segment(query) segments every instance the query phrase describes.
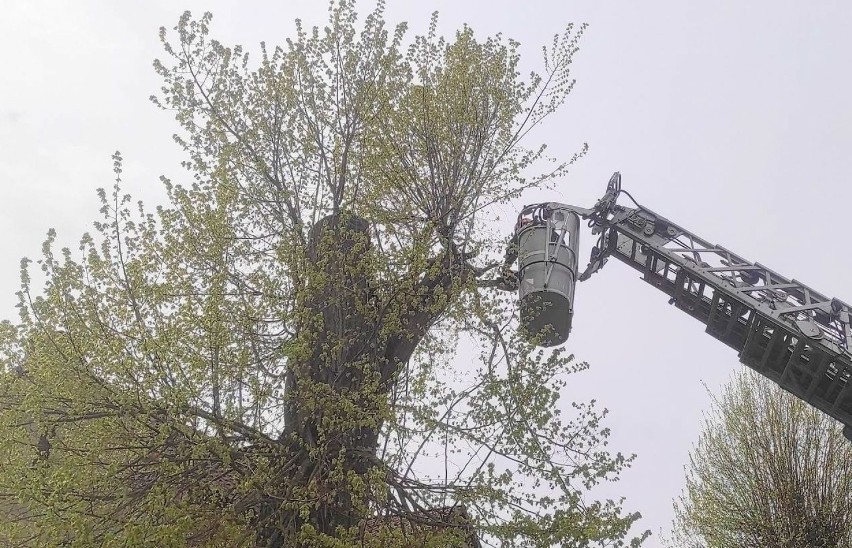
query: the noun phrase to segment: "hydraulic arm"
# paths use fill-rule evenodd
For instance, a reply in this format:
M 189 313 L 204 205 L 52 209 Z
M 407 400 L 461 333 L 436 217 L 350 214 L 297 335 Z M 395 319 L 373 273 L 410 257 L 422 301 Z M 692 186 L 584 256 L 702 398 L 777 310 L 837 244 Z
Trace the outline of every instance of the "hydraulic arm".
M 617 205 L 616 200 L 622 193 L 631 196 L 621 189 L 620 174 L 616 172 L 610 180 L 606 193 L 591 210 L 555 203 L 528 206 L 524 212 L 537 208 L 544 211 L 540 218 L 549 219 L 557 212 L 577 215 L 588 220 L 593 233 L 600 235 L 586 271 L 577 277 L 581 281 L 587 279 L 612 256 L 642 273 L 642 279 L 669 296 L 669 302 L 706 325 L 706 332 L 737 351 L 741 362 L 774 381 L 793 394 L 843 423 L 845 434 L 852 440 L 852 333 L 852 307 L 836 298 L 829 298 L 800 282 L 787 278 L 760 264 L 751 262 L 721 246 L 713 244 L 637 203 L 634 209 Z M 525 277 L 522 271 L 517 274 L 522 286 Z M 507 254 L 507 268 L 515 258 Z M 544 296 L 548 290 L 546 285 L 538 289 Z M 521 248 L 521 267 L 525 255 Z M 524 221 L 522 212 L 518 225 Z M 576 242 L 576 233 L 570 237 Z

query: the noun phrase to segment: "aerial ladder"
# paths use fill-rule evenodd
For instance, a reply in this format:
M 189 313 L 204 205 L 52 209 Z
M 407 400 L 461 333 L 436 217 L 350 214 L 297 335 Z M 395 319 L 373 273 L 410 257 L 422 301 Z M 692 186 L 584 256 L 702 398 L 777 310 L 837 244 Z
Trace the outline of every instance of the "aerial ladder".
M 737 351 L 741 362 L 842 423 L 844 435 L 852 441 L 852 307 L 838 299 L 828 297 L 798 281 L 790 279 L 708 241 L 639 204 L 621 186 L 621 176 L 617 171 L 610 179 L 605 195 L 590 209 L 553 202 L 526 205 L 520 213 L 505 259 L 499 287 L 519 292 L 521 329 L 539 346 L 553 346 L 566 342 L 571 328 L 575 285 L 600 270 L 611 256 L 639 271 L 643 280 L 669 296 L 669 303 L 704 323 L 707 333 Z M 579 229 L 582 218 L 598 237 L 585 272 L 578 272 Z M 622 193 L 632 200 L 635 207 L 625 207 L 615 203 Z M 517 260 L 517 271 L 510 270 Z

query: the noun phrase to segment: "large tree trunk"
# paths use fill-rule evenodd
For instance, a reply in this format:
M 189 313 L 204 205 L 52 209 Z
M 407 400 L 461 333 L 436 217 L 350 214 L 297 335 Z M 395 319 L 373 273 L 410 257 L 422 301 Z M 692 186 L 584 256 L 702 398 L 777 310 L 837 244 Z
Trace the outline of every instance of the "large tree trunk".
M 320 533 L 336 536 L 336 528 L 358 526 L 369 512 L 370 492 L 351 488 L 352 475 L 363 478 L 376 464 L 379 434 L 389 395 L 400 367 L 405 364 L 443 306 L 435 306 L 435 288 L 451 285 L 453 270 L 442 265 L 418 279 L 407 299 L 380 303 L 374 291 L 374 268 L 371 262 L 369 224 L 364 219 L 342 214 L 324 218 L 310 231 L 307 251 L 308 267 L 298 337 L 305 350 L 289 357 L 286 387 L 288 404 L 285 414 L 285 427 L 281 440 L 288 449 L 287 486 L 281 497 L 269 496 L 262 504 L 258 515 L 259 545 L 269 547 L 296 546 L 295 536 L 307 523 Z M 382 334 L 382 322 L 392 317 L 403 327 L 392 335 Z M 310 505 L 310 512 L 300 514 L 297 506 Z

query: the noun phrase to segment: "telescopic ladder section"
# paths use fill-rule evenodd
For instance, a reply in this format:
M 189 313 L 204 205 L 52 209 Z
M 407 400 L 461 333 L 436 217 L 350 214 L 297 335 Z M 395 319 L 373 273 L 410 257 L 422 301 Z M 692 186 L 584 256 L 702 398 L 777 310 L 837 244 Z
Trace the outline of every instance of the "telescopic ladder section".
M 669 302 L 706 325 L 706 332 L 738 351 L 741 362 L 774 381 L 793 394 L 843 423 L 846 436 L 852 435 L 852 333 L 850 329 L 851 306 L 837 299 L 831 299 L 795 280 L 790 280 L 759 264 L 750 262 L 720 246 L 710 244 L 692 233 L 643 207 L 632 209 L 615 206 L 608 228 L 606 255 L 613 256 L 641 272 L 645 281 L 670 296 Z

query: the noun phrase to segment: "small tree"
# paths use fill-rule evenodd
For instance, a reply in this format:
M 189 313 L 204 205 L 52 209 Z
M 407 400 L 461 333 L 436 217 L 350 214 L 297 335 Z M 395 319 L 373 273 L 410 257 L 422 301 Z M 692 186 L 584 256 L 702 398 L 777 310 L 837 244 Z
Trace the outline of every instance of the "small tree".
M 560 350 L 541 352 L 517 337 L 510 297 L 493 291 L 490 276 L 501 240 L 488 231 L 494 207 L 561 176 L 577 156 L 532 175 L 545 150 L 520 146 L 526 134 L 560 106 L 574 85 L 568 71 L 583 28 L 570 28 L 546 49 L 544 74 L 520 78 L 516 43 L 497 37 L 480 40 L 465 26 L 449 42 L 437 36 L 435 17 L 428 32 L 403 49 L 405 26 L 386 29 L 381 2 L 357 30 L 353 2 L 333 2 L 327 28 L 307 30 L 297 21 L 295 37 L 283 47 L 263 48 L 257 64 L 239 46 L 228 48 L 209 37 L 210 16 L 180 18 L 176 42 L 161 30 L 168 60 L 154 64 L 164 83 L 154 103 L 175 114 L 193 183 L 183 187 L 164 179 L 171 204 L 151 214 L 120 191 L 121 157 L 116 153 L 114 192 L 100 191 L 103 218 L 81 242 L 82 256 L 55 250 L 52 232 L 39 263 L 47 281 L 43 292 L 34 291 L 27 260 L 23 265 L 19 325 L 3 324 L 0 435 L 4 463 L 0 486 L 9 506 L 1 532 L 15 543 L 97 545 L 412 546 L 470 542 L 472 529 L 490 542 L 530 546 L 623 546 L 638 514 L 622 515 L 621 501 L 587 501 L 586 489 L 617 476 L 630 460 L 605 448 L 608 433 L 593 402 L 573 404 L 578 414 L 563 419 L 557 404 L 567 375 L 585 369 Z M 454 350 L 462 342 L 474 352 L 473 365 L 459 369 Z
M 717 548 L 801 548 L 846 548 L 852 546 L 852 447 L 834 420 L 766 379 L 750 372 L 741 372 L 725 389 L 714 405 L 698 444 L 690 456 L 686 491 L 676 504 L 675 539 L 679 546 Z

